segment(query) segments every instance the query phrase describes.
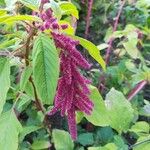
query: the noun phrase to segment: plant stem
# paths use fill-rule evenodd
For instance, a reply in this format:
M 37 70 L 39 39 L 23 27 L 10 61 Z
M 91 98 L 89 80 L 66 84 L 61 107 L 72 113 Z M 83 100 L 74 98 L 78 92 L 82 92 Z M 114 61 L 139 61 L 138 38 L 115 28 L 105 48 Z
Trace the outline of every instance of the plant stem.
M 128 95 L 127 98 L 130 102 L 131 101 L 133 97 L 139 93 L 139 91 L 141 91 L 148 82 L 145 80 L 142 81 L 135 86 L 135 89 L 134 87 Z
M 45 116 L 45 110 L 43 106 L 38 97 L 35 85 L 31 76 L 30 76 L 29 80 L 31 83 L 33 87 L 35 99 L 35 103 L 38 110 L 40 110 Z
M 121 1 L 121 4 L 116 17 L 113 28 L 113 32 L 115 32 L 117 29 L 119 21 L 120 16 L 122 12 L 124 6 L 126 2 L 126 0 L 122 0 L 124 1 Z M 108 42 L 108 46 L 109 45 L 107 49 L 106 48 L 106 52 L 105 61 L 106 65 L 108 65 L 110 58 L 110 54 L 112 46 L 114 39 L 115 38 L 111 37 L 110 38 Z M 100 92 L 101 90 L 101 93 L 103 93 L 106 82 L 106 79 L 104 78 L 106 78 L 104 74 L 100 76 L 99 79 L 98 88 Z
M 125 4 L 126 0 L 123 0 L 121 3 L 118 13 L 115 20 L 113 28 L 113 32 L 115 32 L 117 29 L 119 21 L 120 16 L 123 10 L 123 8 Z M 109 45 L 106 51 L 106 55 L 105 58 L 106 65 L 108 65 L 110 57 L 110 54 L 112 46 L 114 39 L 115 38 L 111 37 L 108 42 Z
M 90 23 L 91 11 L 92 13 L 93 0 L 88 0 L 88 10 L 86 18 L 86 27 L 85 34 L 85 38 L 88 38 L 89 29 Z

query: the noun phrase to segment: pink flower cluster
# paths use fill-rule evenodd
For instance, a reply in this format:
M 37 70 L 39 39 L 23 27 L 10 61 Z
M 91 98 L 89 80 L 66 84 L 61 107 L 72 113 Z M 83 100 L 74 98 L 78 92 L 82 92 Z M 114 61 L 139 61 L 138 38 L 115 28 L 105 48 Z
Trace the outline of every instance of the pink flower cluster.
M 43 22 L 44 23 L 40 24 L 37 22 L 35 23 L 36 27 L 37 27 L 42 31 L 50 29 L 53 30 L 57 30 L 61 29 L 64 30 L 68 28 L 68 25 L 66 24 L 59 25 L 57 19 L 53 17 L 53 12 L 51 8 L 47 9 L 46 11 L 42 11 L 42 13 L 33 12 L 33 15 L 35 15 L 41 18 Z
M 75 140 L 77 139 L 76 114 L 74 113 L 77 111 L 81 111 L 89 115 L 91 114 L 93 107 L 94 106 L 92 101 L 90 100 L 88 96 L 90 93 L 88 86 L 88 84 L 91 82 L 81 74 L 78 68 L 89 69 L 91 65 L 87 62 L 76 48 L 76 47 L 79 43 L 80 42 L 76 41 L 65 35 L 56 33 L 53 32 L 52 35 L 55 41 L 57 48 L 61 49 L 61 55 L 60 53 L 61 63 L 61 76 L 58 83 L 58 87 L 55 99 L 55 105 L 53 109 L 49 112 L 49 115 L 54 115 L 52 114 L 56 113 L 59 109 L 61 113 L 61 116 L 67 115 L 69 129 L 72 139 Z

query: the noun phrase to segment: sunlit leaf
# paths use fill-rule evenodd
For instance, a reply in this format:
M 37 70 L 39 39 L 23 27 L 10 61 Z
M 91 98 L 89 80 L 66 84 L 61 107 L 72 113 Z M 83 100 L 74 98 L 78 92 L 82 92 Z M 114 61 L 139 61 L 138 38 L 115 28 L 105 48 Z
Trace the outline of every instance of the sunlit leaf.
M 59 76 L 59 59 L 57 50 L 52 40 L 47 36 L 43 34 L 40 34 L 36 40 L 34 44 L 33 51 L 33 75 L 35 84 L 38 94 L 39 98 L 41 99 L 44 104 L 53 104 L 53 102 L 56 90 L 58 78 Z
M 54 129 L 52 132 L 53 142 L 54 140 L 54 145 L 56 149 L 57 150 L 73 150 L 74 148 L 74 144 L 68 132 L 62 130 Z
M 11 150 L 17 150 L 18 146 L 18 135 L 22 129 L 21 125 L 17 119 L 13 110 L 10 110 L 10 111 L 3 113 L 0 117 L 0 134 L 1 132 L 0 141 L 0 149 L 3 150 L 9 150 L 11 147 Z
M 1 84 L 0 89 L 0 113 L 2 112 L 4 104 L 5 104 L 6 99 L 8 90 L 9 90 L 10 84 L 10 67 L 9 60 L 6 58 L 4 58 L 0 57 L 0 86 Z

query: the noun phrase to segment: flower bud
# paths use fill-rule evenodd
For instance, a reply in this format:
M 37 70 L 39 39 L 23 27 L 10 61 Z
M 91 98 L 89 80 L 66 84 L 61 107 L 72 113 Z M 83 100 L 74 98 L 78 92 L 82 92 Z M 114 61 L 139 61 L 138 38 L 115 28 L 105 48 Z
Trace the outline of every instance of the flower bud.
M 61 24 L 61 28 L 64 30 L 68 28 L 68 25 L 67 24 L 63 24 L 62 26 Z

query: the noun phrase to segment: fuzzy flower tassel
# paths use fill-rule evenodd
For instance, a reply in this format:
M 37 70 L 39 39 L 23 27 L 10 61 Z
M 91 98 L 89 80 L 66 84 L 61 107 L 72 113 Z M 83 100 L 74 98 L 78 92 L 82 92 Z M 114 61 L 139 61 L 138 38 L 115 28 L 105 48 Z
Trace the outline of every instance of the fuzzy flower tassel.
M 35 26 L 41 30 L 43 33 L 45 30 L 49 30 L 57 48 L 60 50 L 60 62 L 61 76 L 58 82 L 57 92 L 55 97 L 54 106 L 52 110 L 48 113 L 48 115 L 52 115 L 56 113 L 56 112 L 60 110 L 61 116 L 67 116 L 69 130 L 72 138 L 74 140 L 78 139 L 77 138 L 76 114 L 76 111 L 80 111 L 86 113 L 84 114 L 90 115 L 92 111 L 94 106 L 92 101 L 89 98 L 90 90 L 89 92 L 88 84 L 90 84 L 90 81 L 81 74 L 79 69 L 89 69 L 91 66 L 83 57 L 76 47 L 79 45 L 79 41 L 74 40 L 68 36 L 60 32 L 65 29 L 69 27 L 66 23 L 61 25 L 59 24 L 57 19 L 53 16 L 53 12 L 50 8 L 48 9 L 43 11 L 39 13 L 37 12 L 33 12 L 33 15 L 35 15 L 39 17 L 43 20 L 42 25 L 35 21 Z M 42 0 L 43 5 L 44 4 L 46 3 L 50 0 Z
M 75 112 L 77 111 L 81 111 L 89 115 L 91 114 L 93 107 L 93 102 L 89 99 L 88 94 L 89 96 L 90 92 L 88 88 L 88 84 L 91 82 L 87 79 L 80 73 L 79 68 L 85 69 L 89 69 L 91 65 L 87 62 L 76 48 L 76 47 L 79 43 L 80 42 L 76 41 L 65 35 L 61 34 L 52 33 L 52 35 L 54 39 L 56 45 L 61 51 L 60 58 L 61 56 L 61 76 L 58 83 L 58 87 L 55 99 L 55 105 L 51 111 L 50 110 L 49 115 L 55 114 L 59 109 L 61 113 L 61 116 L 67 115 L 69 129 L 72 139 L 75 140 L 77 139 L 77 134 L 76 117 Z

